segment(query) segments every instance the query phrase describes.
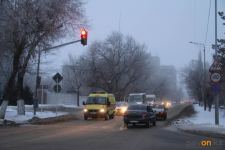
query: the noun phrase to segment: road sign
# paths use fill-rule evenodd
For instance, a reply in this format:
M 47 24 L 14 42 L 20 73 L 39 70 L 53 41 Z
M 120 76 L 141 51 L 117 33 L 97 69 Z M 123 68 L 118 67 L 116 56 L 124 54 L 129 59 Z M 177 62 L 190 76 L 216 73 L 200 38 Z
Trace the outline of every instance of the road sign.
M 217 60 L 215 60 L 209 69 L 209 71 L 221 71 L 222 69 L 222 68 Z
M 63 78 L 58 72 L 54 77 L 53 75 L 53 79 L 56 83 L 59 83 Z M 58 82 L 57 81 L 58 78 Z
M 211 74 L 210 77 L 211 81 L 215 83 L 217 83 L 221 81 L 222 77 L 220 73 L 216 72 L 215 72 Z
M 215 94 L 219 94 L 221 90 L 221 87 L 217 84 L 213 84 L 210 89 L 211 93 L 215 95 Z
M 54 89 L 55 93 L 57 93 L 57 87 L 58 85 L 58 94 L 61 90 L 61 86 L 57 84 L 57 85 L 55 85 L 53 89 Z

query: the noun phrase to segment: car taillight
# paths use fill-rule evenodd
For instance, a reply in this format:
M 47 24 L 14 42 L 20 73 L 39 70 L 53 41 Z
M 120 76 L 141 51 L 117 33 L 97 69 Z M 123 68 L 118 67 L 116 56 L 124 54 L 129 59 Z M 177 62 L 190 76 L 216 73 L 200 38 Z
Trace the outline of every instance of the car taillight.
M 124 113 L 124 117 L 127 117 L 127 115 L 125 111 Z
M 143 112 L 142 115 L 142 117 L 146 117 L 147 113 L 146 115 L 146 112 Z
M 165 112 L 160 112 L 158 113 L 163 114 Z

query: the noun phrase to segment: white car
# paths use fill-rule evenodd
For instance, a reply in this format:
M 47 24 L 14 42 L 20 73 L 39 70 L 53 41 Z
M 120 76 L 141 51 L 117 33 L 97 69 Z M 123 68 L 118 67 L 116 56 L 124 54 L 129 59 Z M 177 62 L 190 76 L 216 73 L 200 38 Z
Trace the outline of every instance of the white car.
M 124 102 L 117 102 L 116 105 L 115 115 L 124 115 L 124 113 L 127 109 L 128 105 L 128 103 Z

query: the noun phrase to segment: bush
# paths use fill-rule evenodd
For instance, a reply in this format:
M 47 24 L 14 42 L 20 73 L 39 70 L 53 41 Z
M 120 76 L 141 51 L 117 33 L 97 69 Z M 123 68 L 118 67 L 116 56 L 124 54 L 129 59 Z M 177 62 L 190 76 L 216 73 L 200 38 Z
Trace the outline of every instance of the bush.
M 30 105 L 34 104 L 33 103 L 33 93 L 30 88 L 30 87 L 26 85 L 23 90 L 23 98 L 25 102 L 25 104 Z

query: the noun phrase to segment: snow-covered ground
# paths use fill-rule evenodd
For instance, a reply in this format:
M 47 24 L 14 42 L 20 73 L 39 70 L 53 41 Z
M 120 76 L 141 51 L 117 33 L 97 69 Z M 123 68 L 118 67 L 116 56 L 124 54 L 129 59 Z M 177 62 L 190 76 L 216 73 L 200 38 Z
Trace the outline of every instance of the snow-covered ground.
M 197 113 L 193 116 L 188 118 L 176 119 L 176 120 L 172 122 L 172 126 L 174 126 L 179 129 L 184 130 L 197 131 L 210 132 L 214 133 L 225 134 L 225 121 L 224 110 L 222 109 L 220 109 L 219 114 L 219 125 L 215 125 L 215 110 L 213 107 L 210 113 L 207 109 L 207 111 L 204 111 L 204 108 L 199 106 L 200 105 L 193 105 L 194 108 Z
M 5 116 L 5 120 L 7 120 L 14 121 L 16 123 L 27 123 L 28 120 L 34 117 L 33 106 L 34 105 L 25 105 L 26 110 L 25 115 L 17 115 L 17 106 L 8 106 L 6 112 Z M 44 111 L 42 112 L 36 112 L 36 115 L 34 116 L 41 118 L 47 118 L 52 117 L 59 116 L 67 114 L 69 114 L 65 112 L 61 112 L 57 111 L 57 115 L 51 111 Z M 56 107 L 55 105 L 39 105 L 39 108 L 44 107 L 42 108 L 47 107 L 53 107 L 57 108 Z M 75 105 L 59 105 L 57 106 L 72 107 L 78 107 Z M 2 119 L 0 119 L 0 125 L 4 120 Z

